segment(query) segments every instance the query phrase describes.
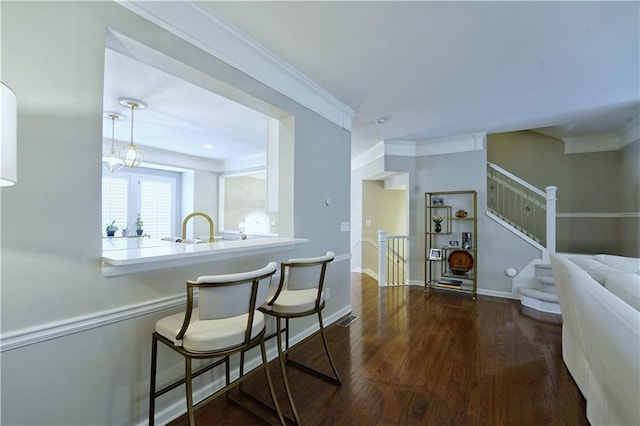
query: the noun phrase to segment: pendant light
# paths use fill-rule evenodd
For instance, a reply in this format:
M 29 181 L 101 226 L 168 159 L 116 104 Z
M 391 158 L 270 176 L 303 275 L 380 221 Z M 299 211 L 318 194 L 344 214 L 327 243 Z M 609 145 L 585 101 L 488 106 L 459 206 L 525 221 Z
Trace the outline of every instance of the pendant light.
M 112 128 L 111 137 L 111 149 L 109 153 L 103 154 L 103 165 L 108 172 L 114 173 L 120 170 L 124 166 L 124 162 L 122 160 L 118 155 L 115 150 L 114 146 L 115 140 L 115 120 L 123 120 L 124 116 L 114 112 L 104 112 L 104 117 L 109 119 L 113 122 L 111 124 Z
M 117 100 L 121 105 L 131 109 L 131 135 L 130 144 L 122 148 L 119 153 L 120 158 L 127 167 L 133 168 L 139 166 L 143 160 L 143 155 L 139 148 L 134 143 L 133 135 L 134 123 L 134 110 L 139 109 L 146 109 L 146 104 L 138 100 L 125 98 L 121 98 Z

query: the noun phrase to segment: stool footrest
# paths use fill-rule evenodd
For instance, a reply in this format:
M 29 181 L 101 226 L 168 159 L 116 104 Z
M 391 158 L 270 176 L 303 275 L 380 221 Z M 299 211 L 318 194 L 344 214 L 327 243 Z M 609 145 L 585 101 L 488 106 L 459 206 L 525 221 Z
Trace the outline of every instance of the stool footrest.
M 255 396 L 244 389 L 243 390 L 243 386 L 239 386 L 239 393 L 249 398 L 256 403 L 276 413 L 276 409 L 273 405 L 266 402 Z M 236 399 L 229 393 L 226 398 L 235 405 L 242 409 L 251 413 L 264 420 L 266 419 L 255 413 L 247 406 L 242 402 Z M 286 414 L 282 413 L 284 418 L 288 421 L 292 422 L 297 424 L 294 418 Z
M 154 397 L 158 397 L 180 386 L 181 385 L 185 384 L 186 380 L 185 378 L 173 382 L 166 386 L 158 390 L 154 393 Z M 196 377 L 228 361 L 226 357 L 222 359 L 201 368 L 191 375 L 192 377 Z
M 287 357 L 287 363 L 296 368 L 306 373 L 321 379 L 329 383 L 337 386 L 341 386 L 341 382 L 338 378 L 328 375 L 317 370 L 302 364 Z

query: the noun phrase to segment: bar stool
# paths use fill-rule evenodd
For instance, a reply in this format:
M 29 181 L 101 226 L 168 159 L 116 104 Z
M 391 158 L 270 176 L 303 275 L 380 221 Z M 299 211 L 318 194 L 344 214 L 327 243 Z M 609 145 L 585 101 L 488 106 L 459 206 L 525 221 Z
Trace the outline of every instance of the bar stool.
M 334 253 L 329 251 L 324 256 L 293 259 L 281 263 L 281 272 L 279 285 L 273 297 L 258 309 L 262 312 L 276 318 L 276 333 L 279 358 L 284 383 L 289 403 L 296 423 L 300 425 L 300 419 L 296 409 L 288 379 L 286 369 L 286 363 L 307 373 L 320 378 L 334 385 L 341 386 L 341 381 L 328 347 L 325 336 L 322 315 L 325 304 L 323 288 L 327 266 L 335 257 Z M 304 317 L 317 314 L 319 329 L 303 340 L 309 339 L 319 333 L 322 339 L 325 353 L 333 372 L 333 376 L 328 375 L 290 359 L 288 354 L 289 348 L 289 321 L 293 318 Z M 285 349 L 282 348 L 282 332 L 286 332 Z M 285 319 L 285 328 L 281 329 L 281 319 Z M 267 339 L 274 336 L 270 335 Z
M 149 408 L 149 425 L 154 426 L 155 398 L 185 383 L 187 409 L 190 425 L 195 425 L 194 410 L 239 384 L 258 368 L 246 375 L 241 374 L 237 380 L 230 382 L 229 356 L 235 353 L 241 353 L 259 345 L 261 350 L 262 365 L 272 401 L 281 425 L 286 424 L 278 404 L 268 367 L 264 341 L 265 331 L 264 315 L 256 309 L 267 300 L 271 276 L 276 272 L 277 264 L 273 261 L 263 268 L 249 272 L 199 277 L 196 281 L 186 282 L 187 298 L 186 311 L 163 318 L 156 323 L 156 329 L 152 337 L 152 349 Z M 159 341 L 185 358 L 185 377 L 156 390 L 157 349 Z M 225 386 L 203 400 L 194 407 L 192 393 L 192 379 L 222 364 L 225 364 Z M 192 367 L 192 359 L 220 358 L 220 359 L 193 372 Z M 193 288 L 198 288 L 198 306 L 194 307 Z

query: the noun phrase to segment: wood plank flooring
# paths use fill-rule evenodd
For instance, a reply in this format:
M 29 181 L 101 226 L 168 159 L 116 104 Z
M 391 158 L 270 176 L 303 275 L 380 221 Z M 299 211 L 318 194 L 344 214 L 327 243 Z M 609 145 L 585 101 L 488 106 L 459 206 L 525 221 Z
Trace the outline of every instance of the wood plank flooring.
M 353 274 L 351 282 L 353 314 L 360 318 L 347 328 L 332 325 L 326 328 L 330 347 L 343 381 L 342 387 L 335 387 L 292 368 L 288 368 L 297 407 L 304 424 L 311 425 L 587 425 L 585 401 L 561 359 L 561 325 L 524 315 L 520 302 L 479 296 L 475 303 L 466 295 L 435 291 L 430 295 L 418 287 L 379 288 L 376 281 L 364 275 Z M 221 397 L 195 412 L 198 425 L 250 425 L 263 423 Z M 314 338 L 291 352 L 291 357 L 329 371 L 322 357 L 321 341 Z M 284 412 L 288 410 L 277 363 L 271 361 L 270 370 L 280 394 L 280 404 Z M 247 387 L 267 400 L 263 375 L 257 374 L 247 381 Z M 184 416 L 170 423 L 175 426 L 189 424 Z

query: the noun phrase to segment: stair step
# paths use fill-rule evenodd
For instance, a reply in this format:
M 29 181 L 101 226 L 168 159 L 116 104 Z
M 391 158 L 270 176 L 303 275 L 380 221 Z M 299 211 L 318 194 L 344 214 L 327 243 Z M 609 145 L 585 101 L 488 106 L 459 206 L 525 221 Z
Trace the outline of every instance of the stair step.
M 549 277 L 539 276 L 541 277 L 536 277 L 536 279 L 539 283 L 543 285 L 543 287 L 547 287 L 551 286 L 555 287 L 555 282 L 553 277 Z M 541 290 L 544 291 L 546 290 Z
M 547 263 L 538 263 L 534 265 L 535 268 L 543 270 L 543 269 L 547 270 L 551 270 L 552 269 L 552 265 Z
M 542 285 L 546 286 L 555 285 L 552 268 L 550 264 L 545 264 L 542 263 L 534 265 L 534 276 Z
M 528 287 L 523 287 L 519 289 L 521 295 L 525 296 L 545 302 L 552 303 L 559 303 L 558 298 L 556 294 L 546 292 L 536 289 Z

